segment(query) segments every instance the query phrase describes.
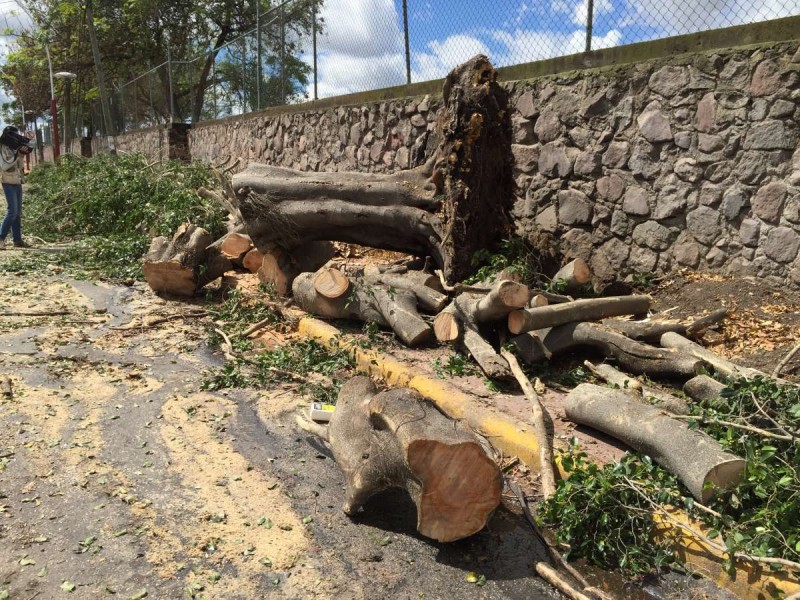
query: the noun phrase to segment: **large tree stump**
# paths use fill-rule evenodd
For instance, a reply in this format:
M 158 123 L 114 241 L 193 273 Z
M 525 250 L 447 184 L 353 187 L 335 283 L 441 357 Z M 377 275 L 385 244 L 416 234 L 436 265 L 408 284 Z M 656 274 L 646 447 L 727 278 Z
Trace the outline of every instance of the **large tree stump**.
M 743 459 L 725 451 L 716 440 L 701 432 L 689 428 L 687 424 L 670 417 L 661 409 L 634 401 L 624 392 L 590 384 L 581 384 L 569 393 L 565 406 L 566 416 L 574 422 L 591 427 L 609 435 L 646 454 L 680 479 L 696 499 L 705 503 L 717 491 L 739 483 L 747 462 Z
M 300 244 L 313 240 L 328 240 L 354 243 L 423 256 L 430 256 L 443 271 L 448 282 L 460 281 L 473 270 L 471 259 L 476 250 L 493 246 L 509 230 L 513 183 L 510 152 L 511 134 L 507 91 L 496 82 L 496 73 L 487 57 L 479 55 L 453 70 L 447 77 L 443 92 L 444 105 L 438 117 L 435 134 L 438 144 L 434 154 L 420 167 L 388 175 L 365 173 L 307 173 L 284 168 L 252 164 L 232 178 L 239 208 L 247 230 L 259 250 L 266 252 L 274 249 L 291 250 Z
M 423 535 L 441 542 L 450 542 L 470 536 L 483 528 L 501 500 L 502 484 L 500 470 L 473 434 L 463 428 L 460 422 L 450 420 L 413 390 L 402 388 L 379 393 L 368 377 L 355 377 L 342 386 L 327 433 L 327 437 L 338 465 L 345 475 L 347 485 L 343 511 L 350 516 L 355 515 L 373 495 L 388 488 L 403 488 L 407 490 L 417 508 L 417 530 Z
M 157 237 L 152 240 L 149 250 L 143 258 L 143 271 L 148 284 L 155 292 L 183 296 L 193 296 L 200 288 L 221 276 L 233 267 L 229 259 L 222 255 L 216 247 L 209 248 L 214 240 L 208 232 L 201 228 L 191 224 L 184 224 L 179 227 L 171 240 L 164 237 Z

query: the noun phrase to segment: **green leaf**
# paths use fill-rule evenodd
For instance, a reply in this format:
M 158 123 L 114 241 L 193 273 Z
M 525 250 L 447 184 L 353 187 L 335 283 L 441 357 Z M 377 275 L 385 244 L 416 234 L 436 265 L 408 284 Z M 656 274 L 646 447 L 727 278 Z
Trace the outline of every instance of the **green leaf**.
M 67 580 L 65 580 L 60 587 L 61 587 L 62 591 L 69 593 L 70 593 L 74 592 L 76 588 L 75 584 Z
M 147 589 L 144 588 L 135 592 L 133 596 L 131 596 L 130 600 L 141 600 L 149 595 Z

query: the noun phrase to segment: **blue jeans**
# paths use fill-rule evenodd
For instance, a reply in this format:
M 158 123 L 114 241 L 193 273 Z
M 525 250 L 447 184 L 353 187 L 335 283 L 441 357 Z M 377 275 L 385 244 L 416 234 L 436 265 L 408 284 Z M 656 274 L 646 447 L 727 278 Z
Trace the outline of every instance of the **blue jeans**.
M 2 183 L 8 207 L 7 212 L 0 228 L 0 240 L 5 241 L 10 228 L 14 244 L 22 243 L 21 223 L 22 205 L 22 186 L 19 184 L 10 184 Z

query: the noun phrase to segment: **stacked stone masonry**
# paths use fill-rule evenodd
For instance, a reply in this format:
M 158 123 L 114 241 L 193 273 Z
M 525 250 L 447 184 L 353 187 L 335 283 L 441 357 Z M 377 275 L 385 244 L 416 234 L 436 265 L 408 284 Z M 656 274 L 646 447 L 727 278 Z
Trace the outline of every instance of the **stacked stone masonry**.
M 661 274 L 680 268 L 761 277 L 800 286 L 800 154 L 797 123 L 800 116 L 800 53 L 798 41 L 671 57 L 648 62 L 564 73 L 531 80 L 505 83 L 511 95 L 516 187 L 515 217 L 518 231 L 542 247 L 555 248 L 564 261 L 580 256 L 589 262 L 601 285 L 641 274 Z M 250 162 L 262 162 L 310 171 L 356 171 L 387 172 L 419 165 L 435 146 L 433 135 L 440 99 L 429 96 L 277 115 L 257 114 L 194 126 L 189 133 L 190 157 L 215 162 L 230 156 L 241 158 L 241 167 Z

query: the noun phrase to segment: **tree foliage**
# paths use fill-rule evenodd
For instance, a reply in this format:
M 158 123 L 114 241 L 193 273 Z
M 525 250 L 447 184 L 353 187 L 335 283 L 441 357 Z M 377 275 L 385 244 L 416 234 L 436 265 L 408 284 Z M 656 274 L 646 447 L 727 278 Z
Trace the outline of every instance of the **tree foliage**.
M 73 85 L 73 101 L 76 105 L 74 126 L 97 130 L 101 125 L 90 121 L 99 114 L 97 77 L 86 22 L 87 3 L 91 2 L 107 88 L 114 90 L 156 67 L 162 67 L 124 87 L 124 102 L 121 94 L 112 98 L 112 116 L 117 128 L 137 116 L 137 125 L 145 124 L 142 118 L 146 108 L 150 122 L 166 122 L 174 108 L 175 120 L 194 122 L 209 117 L 213 105 L 245 104 L 248 109 L 256 108 L 257 87 L 255 29 L 257 8 L 261 11 L 262 41 L 261 106 L 284 103 L 298 97 L 305 88 L 310 70 L 301 57 L 301 39 L 307 39 L 314 19 L 313 0 L 295 0 L 284 7 L 280 19 L 278 0 L 87 0 L 20 0 L 32 22 L 29 30 L 13 32 L 17 45 L 0 71 L 0 84 L 6 92 L 45 117 L 50 95 L 46 48 L 50 50 L 54 71 L 72 71 L 78 76 Z M 172 66 L 172 84 L 166 64 L 169 55 Z M 57 82 L 57 94 L 61 93 L 61 83 Z

